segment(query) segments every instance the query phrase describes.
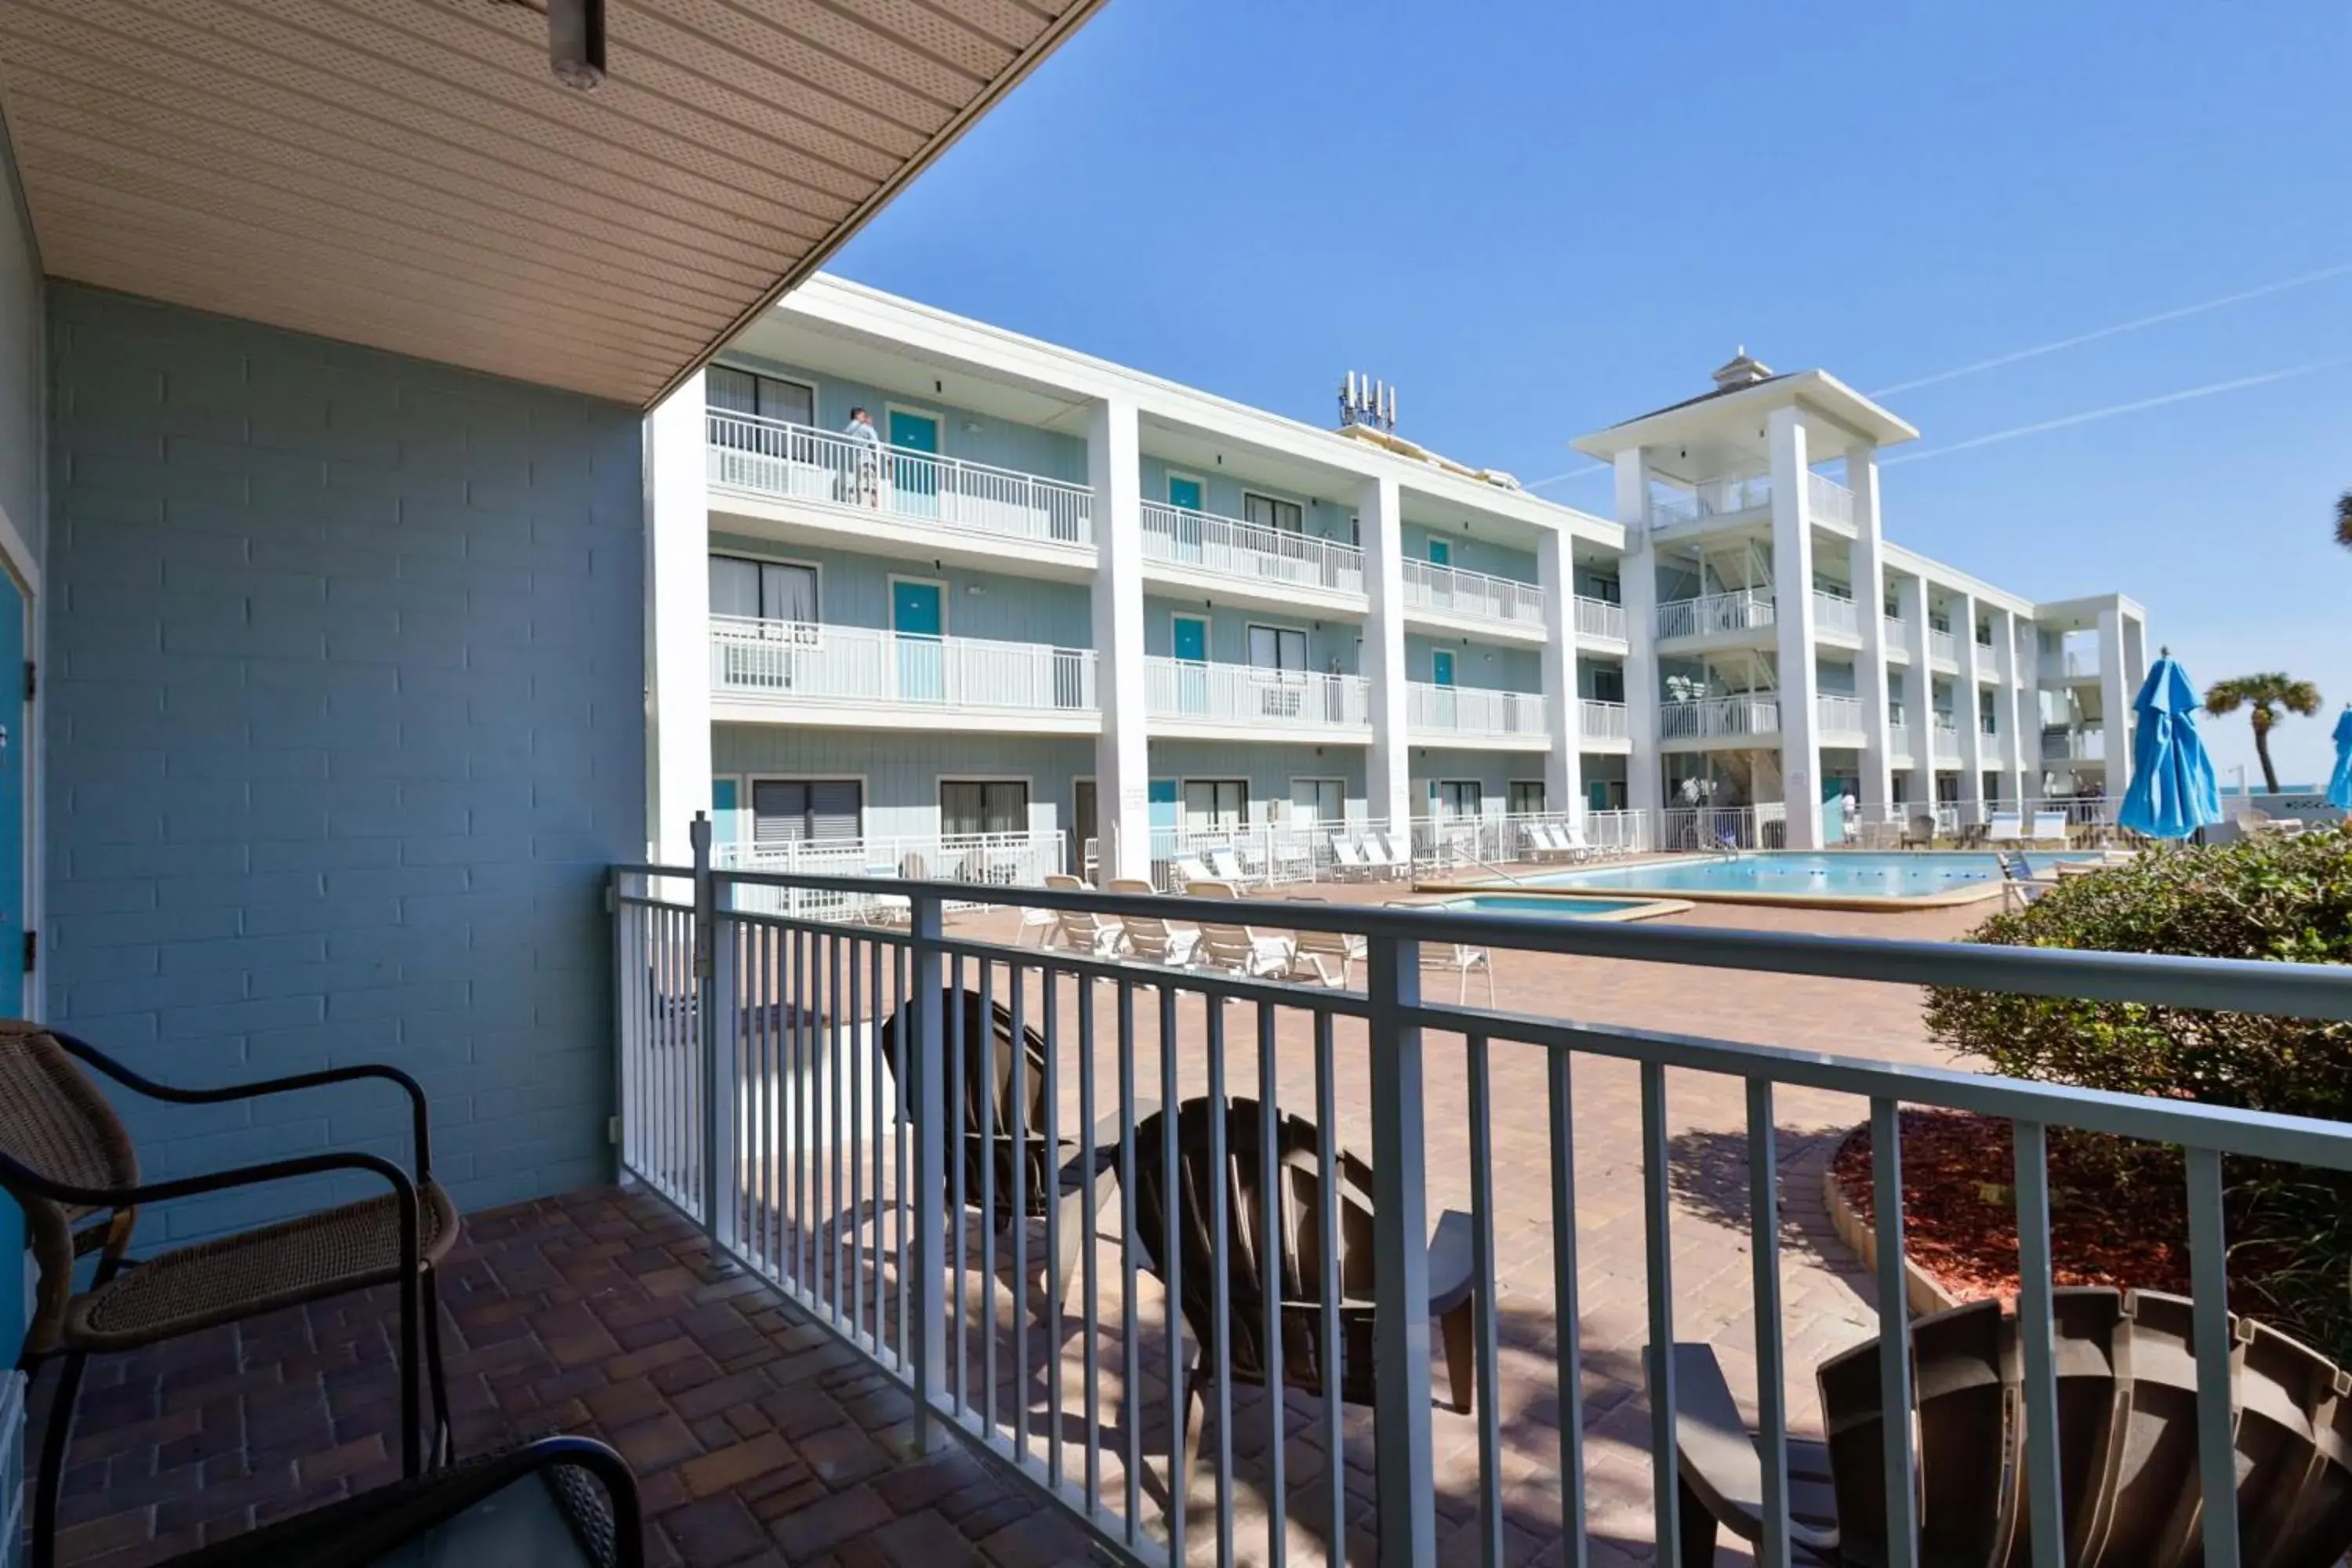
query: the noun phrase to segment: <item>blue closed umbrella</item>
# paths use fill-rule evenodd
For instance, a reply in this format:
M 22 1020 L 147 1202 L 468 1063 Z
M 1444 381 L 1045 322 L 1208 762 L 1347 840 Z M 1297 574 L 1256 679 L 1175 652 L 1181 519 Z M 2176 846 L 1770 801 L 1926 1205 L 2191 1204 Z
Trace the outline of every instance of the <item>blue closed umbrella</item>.
M 2336 757 L 2326 797 L 2330 805 L 2352 813 L 2352 703 L 2347 703 L 2333 731 Z
M 2133 774 L 2117 818 L 2121 826 L 2153 837 L 2183 838 L 2222 817 L 2213 766 L 2198 731 L 2195 715 L 2200 704 L 2195 687 L 2167 649 L 2151 668 L 2133 705 L 2138 716 L 2134 745 Z

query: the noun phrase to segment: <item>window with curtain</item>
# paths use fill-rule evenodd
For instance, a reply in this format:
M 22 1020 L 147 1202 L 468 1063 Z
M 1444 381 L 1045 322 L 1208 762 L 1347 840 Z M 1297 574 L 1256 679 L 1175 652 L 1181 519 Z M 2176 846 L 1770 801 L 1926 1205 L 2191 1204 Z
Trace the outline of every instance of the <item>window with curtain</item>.
M 818 621 L 817 571 L 812 566 L 713 554 L 709 562 L 711 614 L 814 625 Z
M 1513 780 L 1508 784 L 1507 811 L 1514 816 L 1541 814 L 1548 809 L 1545 785 L 1543 780 Z
M 1245 780 L 1192 779 L 1183 784 L 1184 825 L 1191 830 L 1234 828 L 1247 825 L 1249 807 L 1249 790 Z
M 1024 781 L 942 781 L 940 785 L 940 832 L 944 837 L 1026 832 L 1029 826 L 1029 785 Z
M 752 781 L 753 839 L 759 845 L 779 845 L 791 842 L 855 840 L 862 836 L 862 786 L 857 780 L 769 780 Z
M 1433 800 L 1435 815 L 1441 819 L 1454 820 L 1476 818 L 1483 814 L 1483 786 L 1478 780 L 1440 780 L 1433 785 Z
M 710 366 L 706 372 L 706 406 L 717 412 L 809 426 L 814 425 L 814 391 L 808 384 L 724 366 Z
M 1244 492 L 1243 498 L 1244 521 L 1258 526 L 1296 534 L 1303 533 L 1303 510 L 1298 504 L 1259 494 Z
M 1307 668 L 1307 635 L 1301 630 L 1253 624 L 1248 629 L 1249 662 L 1255 668 L 1303 673 Z

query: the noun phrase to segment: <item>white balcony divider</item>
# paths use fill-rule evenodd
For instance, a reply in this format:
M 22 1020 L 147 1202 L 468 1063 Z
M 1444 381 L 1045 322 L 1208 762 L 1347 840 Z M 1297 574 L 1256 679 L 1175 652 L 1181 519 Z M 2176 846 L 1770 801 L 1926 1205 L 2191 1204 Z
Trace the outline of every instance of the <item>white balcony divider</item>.
M 1776 605 L 1770 592 L 1760 590 L 1740 590 L 1660 603 L 1656 608 L 1656 636 L 1661 639 L 1709 636 L 1763 627 L 1776 623 Z
M 1930 659 L 1957 663 L 1957 642 L 1953 633 L 1937 629 L 1931 626 L 1927 634 L 1927 643 Z
M 1816 632 L 1859 637 L 1859 625 L 1855 601 L 1849 597 L 1815 589 L 1811 595 Z
M 1142 504 L 1141 539 L 1145 556 L 1241 580 L 1360 595 L 1364 592 L 1362 551 L 1347 544 L 1147 500 Z
M 1853 524 L 1853 495 L 1851 489 L 1819 474 L 1810 472 L 1807 476 L 1808 509 L 1813 516 L 1849 527 Z
M 1516 625 L 1542 627 L 1545 616 L 1545 591 L 1540 585 L 1411 559 L 1402 562 L 1403 598 L 1408 605 Z
M 873 512 L 899 521 L 1053 544 L 1092 546 L 1091 490 L 1086 486 L 950 458 L 871 444 L 785 422 L 711 410 L 707 412 L 708 478 L 712 485 L 781 499 Z
M 1271 730 L 1338 730 L 1370 726 L 1369 681 L 1362 677 L 1156 657 L 1146 659 L 1146 705 L 1149 718 L 1263 727 Z
M 1900 617 L 1882 615 L 1882 641 L 1888 653 L 1907 658 L 1909 647 L 1907 625 Z
M 1821 694 L 1816 697 L 1817 723 L 1823 733 L 1843 735 L 1861 735 L 1865 730 L 1864 705 L 1860 699 L 1843 695 Z
M 2063 1561 L 2055 1279 L 2046 1131 L 2073 1127 L 2182 1149 L 2196 1356 L 2184 1359 L 2180 1439 L 2196 1448 L 2205 1562 L 2239 1562 L 2238 1444 L 2225 1156 L 2352 1170 L 2352 1125 L 1692 1037 L 1671 1015 L 1620 1026 L 1538 1016 L 1523 986 L 1560 957 L 1712 967 L 1736 990 L 1752 972 L 2332 1020 L 2352 1017 L 2352 975 L 2338 967 L 1721 930 L 1706 933 L 1460 911 L 1027 889 L 1049 926 L 1249 920 L 1267 935 L 1265 969 L 1287 969 L 1280 931 L 1360 937 L 1363 953 L 1331 986 L 1160 964 L 1097 945 L 1014 946 L 1039 921 L 948 915 L 968 883 L 878 879 L 870 924 L 761 912 L 844 879 L 711 869 L 705 851 L 692 868 L 616 867 L 611 875 L 620 1164 L 682 1210 L 721 1258 L 772 1283 L 905 1402 L 909 1447 L 929 1452 L 953 1429 L 997 1476 L 1150 1562 L 1242 1557 L 1334 1564 L 1366 1556 L 1370 1526 L 1393 1562 L 1434 1562 L 1441 1528 L 1434 1454 L 1466 1444 L 1445 1521 L 1502 1560 L 1511 1489 L 1530 1474 L 1561 1475 L 1559 1536 L 1646 1533 L 1654 1562 L 1689 1561 L 1675 1483 L 1684 1395 L 1673 1357 L 1646 1378 L 1649 1517 L 1594 1519 L 1588 1496 L 1578 1257 L 1564 1246 L 1551 1273 L 1508 1266 L 1524 1235 L 1591 1236 L 1577 1209 L 1578 1083 L 1634 1066 L 1641 1104 L 1639 1315 L 1651 1343 L 1755 1320 L 1760 1453 L 1787 1445 L 1788 1343 L 1815 1348 L 1803 1304 L 1784 1303 L 1776 1127 L 1797 1094 L 1864 1100 L 1876 1173 L 1875 1324 L 1880 1406 L 1915 1408 L 1899 1151 L 1902 1108 L 1958 1109 L 2012 1122 L 2020 1256 L 2017 1402 L 2048 1463 L 2025 1467 L 2044 1562 Z M 1673 1287 L 1695 1239 L 1666 1142 L 1696 1082 L 1746 1084 L 1748 1301 L 1702 1322 Z M 1465 1317 L 1430 1334 L 1424 1189 L 1460 1204 Z M 1906 1562 L 1918 1534 L 1917 1440 L 1910 1420 L 1884 1422 L 1885 1530 Z M 1245 1309 L 1241 1291 L 1187 1289 L 1234 1256 L 1288 1253 L 1308 1267 Z M 1369 1170 L 1362 1280 L 1341 1280 L 1337 1177 L 1348 1154 Z M 1277 1161 L 1319 1171 L 1328 1206 L 1267 1211 L 1256 1171 Z M 1308 1368 L 1305 1402 L 1236 1394 L 1235 1365 Z M 1191 1429 L 1204 1432 L 1188 1508 L 1154 1484 Z M 1454 1126 L 1423 1117 L 1424 1094 L 1452 1073 L 1468 1087 Z M 1476 1418 L 1433 1414 L 1438 1367 L 1476 1398 Z M 1496 952 L 1497 994 L 1454 973 L 1465 949 Z M 1790 1495 L 1767 1484 L 1763 1533 L 1788 1540 Z M 1733 810 L 1731 837 L 1770 837 L 1766 813 Z M 1155 1113 L 1191 1095 L 1209 1108 L 1192 1127 Z M 999 1005 L 1012 1020 L 1009 1066 L 987 1021 Z M 1182 1184 L 1195 1157 L 1236 1179 Z M 1541 1403 L 1566 1413 L 1557 1424 L 1506 1418 Z M 1186 1333 L 1143 1306 L 1181 1300 Z M 1009 1092 L 958 1092 L 1003 1070 Z M 1186 1241 L 1191 1217 L 1230 1246 Z
M 2061 732 L 2045 731 L 2042 738 L 2042 755 L 2044 761 L 2103 762 L 2105 758 L 2104 729 L 2085 729 Z
M 1630 739 L 1630 724 L 1627 704 L 1586 699 L 1580 701 L 1580 735 L 1587 739 Z
M 1629 630 L 1626 614 L 1622 605 L 1580 595 L 1574 599 L 1576 633 L 1581 637 L 1621 641 L 1628 641 Z
M 711 627 L 712 691 L 732 699 L 764 699 L 782 702 L 926 709 L 976 713 L 1082 713 L 1097 708 L 1095 650 L 972 638 L 921 637 L 870 628 L 715 616 Z
M 1509 737 L 1545 734 L 1544 697 L 1538 694 L 1413 681 L 1408 683 L 1407 727 L 1421 731 L 1488 737 Z
M 1653 497 L 1650 505 L 1651 525 L 1656 528 L 1769 509 L 1771 503 L 1772 488 L 1769 475 L 1704 481 L 1685 492 Z
M 1663 701 L 1658 708 L 1661 740 L 1727 738 L 1776 734 L 1781 726 L 1779 698 L 1744 695 L 1682 702 Z

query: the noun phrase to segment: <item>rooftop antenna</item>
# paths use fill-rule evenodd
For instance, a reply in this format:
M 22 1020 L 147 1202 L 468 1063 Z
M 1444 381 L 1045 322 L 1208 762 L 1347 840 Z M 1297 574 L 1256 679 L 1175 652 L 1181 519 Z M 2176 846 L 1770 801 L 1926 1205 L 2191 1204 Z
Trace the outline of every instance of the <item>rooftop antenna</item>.
M 1396 425 L 1396 398 L 1394 386 L 1358 372 L 1349 371 L 1339 392 L 1341 427 L 1361 425 L 1393 432 Z

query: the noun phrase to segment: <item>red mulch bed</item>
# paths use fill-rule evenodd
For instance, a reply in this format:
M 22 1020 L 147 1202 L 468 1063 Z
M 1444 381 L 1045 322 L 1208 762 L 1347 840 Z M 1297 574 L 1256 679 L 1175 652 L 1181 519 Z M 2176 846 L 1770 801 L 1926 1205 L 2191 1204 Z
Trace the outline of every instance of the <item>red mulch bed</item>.
M 2006 1121 L 1958 1112 L 1916 1110 L 1900 1114 L 1906 1252 L 1911 1260 L 1959 1300 L 2013 1297 L 2019 1286 L 2012 1133 Z M 2053 1136 L 2048 1164 L 2052 1200 L 2054 1284 L 2152 1289 L 2186 1294 L 2190 1287 L 2183 1184 L 2176 1179 L 2123 1186 L 2106 1161 Z M 1866 1125 L 1847 1135 L 1832 1165 L 1842 1193 L 1867 1224 L 1874 1217 L 1871 1143 Z

